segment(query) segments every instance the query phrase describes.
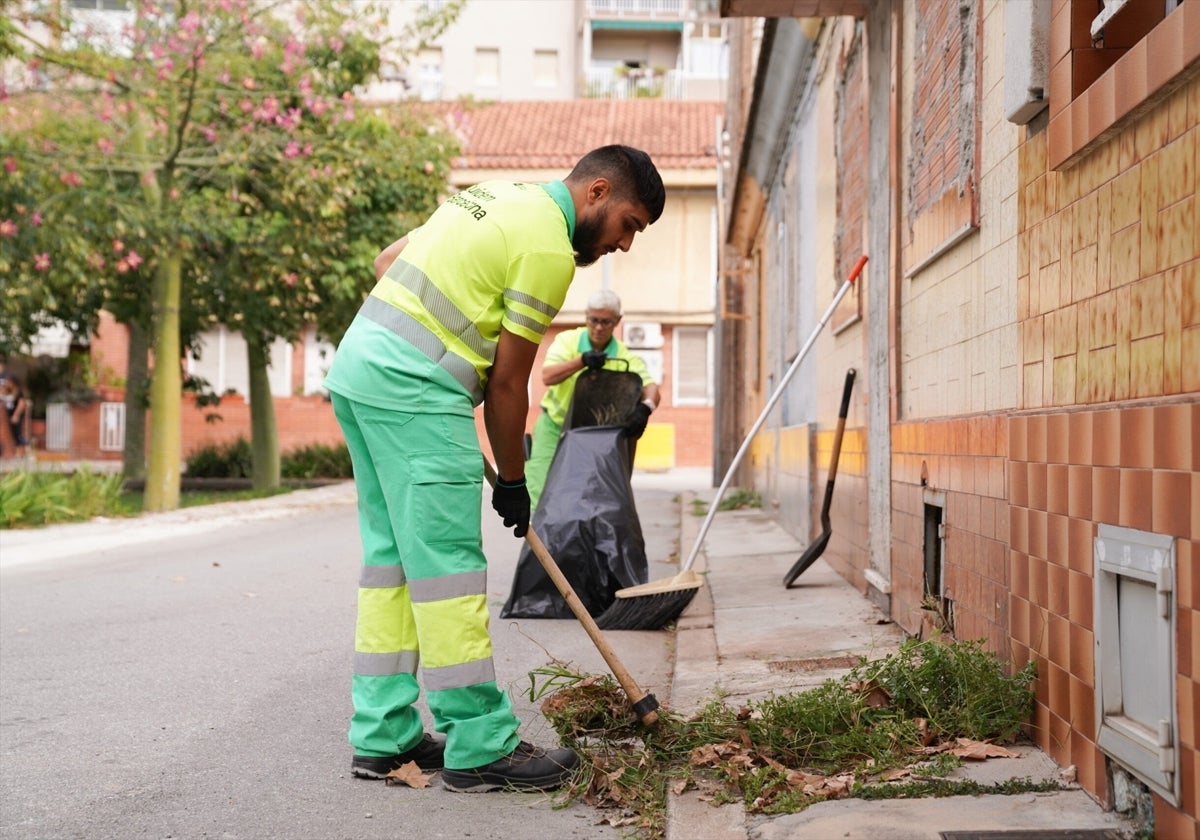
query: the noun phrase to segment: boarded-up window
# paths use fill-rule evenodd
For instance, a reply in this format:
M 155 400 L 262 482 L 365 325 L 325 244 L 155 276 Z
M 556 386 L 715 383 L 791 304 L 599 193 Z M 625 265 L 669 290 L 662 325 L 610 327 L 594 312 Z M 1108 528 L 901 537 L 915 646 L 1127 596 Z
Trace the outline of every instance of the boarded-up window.
M 915 37 L 912 109 L 907 199 L 907 246 L 904 250 L 906 272 L 912 272 L 978 227 L 979 135 L 979 98 L 981 69 L 976 46 L 980 38 L 978 0 L 948 3 L 943 0 L 915 0 Z
M 673 401 L 674 405 L 711 405 L 710 344 L 709 339 L 710 331 L 709 327 L 675 327 L 674 332 L 674 373 L 673 378 L 674 384 Z
M 838 165 L 837 170 L 836 276 L 834 292 L 848 276 L 865 249 L 865 219 L 867 195 L 867 170 L 868 162 L 866 65 L 861 20 L 856 25 L 843 56 L 843 67 L 837 101 L 837 131 L 835 140 Z M 832 326 L 834 330 L 858 319 L 860 315 L 860 298 L 857 283 L 842 301 L 832 318 Z

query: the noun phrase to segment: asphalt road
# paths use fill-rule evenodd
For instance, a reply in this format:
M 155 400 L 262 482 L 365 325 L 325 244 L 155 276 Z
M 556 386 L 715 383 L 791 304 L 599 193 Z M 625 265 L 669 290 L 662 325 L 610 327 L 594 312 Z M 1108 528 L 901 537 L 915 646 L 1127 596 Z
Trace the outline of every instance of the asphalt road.
M 289 494 L 283 508 L 247 503 L 131 520 L 44 529 L 41 534 L 0 533 L 0 836 L 7 838 L 528 838 L 618 838 L 622 835 L 589 806 L 541 794 L 454 795 L 434 783 L 420 790 L 352 778 L 346 732 L 359 548 L 352 489 L 323 488 Z M 488 507 L 484 517 L 498 679 L 514 698 L 527 740 L 549 745 L 558 739 L 526 695 L 530 671 L 557 659 L 589 673 L 604 673 L 605 664 L 576 621 L 501 621 L 496 617 L 507 595 L 520 546 Z M 670 677 L 669 636 L 661 633 L 607 633 L 630 673 L 665 703 Z M 653 562 L 670 554 L 678 525 L 670 488 L 636 491 L 654 580 L 671 572 Z

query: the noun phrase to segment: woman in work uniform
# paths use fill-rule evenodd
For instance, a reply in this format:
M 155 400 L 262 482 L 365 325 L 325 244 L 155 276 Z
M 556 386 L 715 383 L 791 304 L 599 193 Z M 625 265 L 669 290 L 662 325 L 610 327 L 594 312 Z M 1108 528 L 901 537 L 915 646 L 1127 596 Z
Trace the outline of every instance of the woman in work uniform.
M 464 793 L 508 788 L 553 789 L 570 780 L 579 759 L 570 749 L 543 749 L 521 741 L 511 702 L 495 683 L 479 515 L 483 463 L 475 430 L 473 408 L 483 402 L 485 425 L 498 473 L 491 504 L 518 538 L 529 528 L 530 504 L 524 478 L 523 432 L 528 410 L 528 380 L 538 345 L 563 301 L 575 269 L 617 249 L 628 251 L 635 235 L 661 216 L 665 195 L 660 176 L 646 153 L 624 146 L 605 146 L 584 155 L 564 181 L 540 184 L 487 181 L 449 198 L 423 225 L 387 247 L 375 261 L 377 283 L 344 336 L 325 382 L 353 461 L 364 555 L 360 579 L 349 741 L 354 748 L 353 774 L 376 779 L 413 760 L 424 770 L 442 769 L 443 786 Z M 426 734 L 415 703 L 420 690 L 416 677 L 419 662 L 435 728 L 445 739 Z

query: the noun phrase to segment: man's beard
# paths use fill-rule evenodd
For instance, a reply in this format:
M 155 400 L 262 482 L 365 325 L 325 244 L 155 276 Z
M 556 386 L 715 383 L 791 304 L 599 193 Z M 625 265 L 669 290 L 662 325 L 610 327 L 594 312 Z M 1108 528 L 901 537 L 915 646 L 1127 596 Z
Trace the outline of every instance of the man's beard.
M 603 217 L 598 214 L 598 218 L 577 220 L 572 243 L 575 254 L 575 262 L 578 267 L 584 267 L 593 264 L 601 255 L 598 248 L 598 242 L 602 229 Z

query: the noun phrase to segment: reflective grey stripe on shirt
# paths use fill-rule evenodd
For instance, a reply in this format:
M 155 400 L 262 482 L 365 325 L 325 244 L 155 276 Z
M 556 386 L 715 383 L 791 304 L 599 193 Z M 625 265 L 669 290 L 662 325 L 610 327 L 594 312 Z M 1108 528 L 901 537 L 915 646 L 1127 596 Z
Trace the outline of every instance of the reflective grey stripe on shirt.
M 402 674 L 415 674 L 419 661 L 419 654 L 415 651 L 397 651 L 382 653 L 373 653 L 355 652 L 353 671 L 354 675 L 369 676 L 392 676 Z
M 443 342 L 426 327 L 411 316 L 377 297 L 368 296 L 359 313 L 403 338 L 433 362 L 445 370 L 470 394 L 475 406 L 483 401 L 483 392 L 477 371 L 468 361 L 448 350 Z
M 556 316 L 558 309 L 528 294 L 511 289 L 506 289 L 504 294 L 505 304 L 505 315 L 511 321 L 521 325 L 540 336 L 544 335 L 548 327 L 548 323 Z M 546 315 L 548 319 L 546 325 L 526 315 L 516 312 L 508 302 L 519 303 Z
M 432 668 L 424 667 L 424 680 L 426 689 L 430 691 L 444 690 L 467 687 L 496 680 L 492 657 L 459 664 Z
M 466 596 L 481 595 L 486 594 L 486 570 L 480 570 L 411 581 L 408 586 L 413 603 L 425 603 Z
M 420 300 L 429 314 L 451 334 L 462 340 L 474 352 L 484 359 L 494 360 L 496 341 L 487 339 L 480 334 L 475 323 L 458 308 L 454 302 L 432 283 L 424 272 L 402 259 L 398 259 L 388 270 L 387 277 L 410 291 Z

